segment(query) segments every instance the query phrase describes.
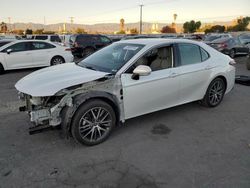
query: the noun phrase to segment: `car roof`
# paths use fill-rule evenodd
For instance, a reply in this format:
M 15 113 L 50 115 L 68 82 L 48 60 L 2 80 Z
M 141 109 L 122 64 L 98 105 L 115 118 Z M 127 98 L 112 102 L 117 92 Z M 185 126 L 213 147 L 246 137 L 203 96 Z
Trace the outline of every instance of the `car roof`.
M 115 43 L 125 43 L 134 44 L 151 45 L 159 45 L 169 43 L 185 43 L 200 44 L 200 42 L 198 42 L 186 39 L 173 39 L 157 38 L 149 38 L 145 39 L 146 38 L 142 39 L 138 39 L 126 40 L 122 40 Z

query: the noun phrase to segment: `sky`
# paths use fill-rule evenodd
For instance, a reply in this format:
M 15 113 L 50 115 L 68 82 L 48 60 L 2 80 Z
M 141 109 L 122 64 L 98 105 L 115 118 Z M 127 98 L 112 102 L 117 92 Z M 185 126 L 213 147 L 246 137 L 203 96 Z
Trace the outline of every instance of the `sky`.
M 0 21 L 4 21 L 8 23 L 8 17 L 11 17 L 11 23 L 23 22 L 28 23 L 27 22 L 52 24 L 57 23 L 70 23 L 70 17 L 74 17 L 74 23 L 84 24 L 107 23 L 117 23 L 121 18 L 125 18 L 125 23 L 138 22 L 139 20 L 139 5 L 143 4 L 143 22 L 170 23 L 173 21 L 173 14 L 177 13 L 177 23 L 182 23 L 191 19 L 200 20 L 203 22 L 224 21 L 228 21 L 240 16 L 250 16 L 250 0 L 41 0 L 0 0 L 1 11 L 0 16 Z

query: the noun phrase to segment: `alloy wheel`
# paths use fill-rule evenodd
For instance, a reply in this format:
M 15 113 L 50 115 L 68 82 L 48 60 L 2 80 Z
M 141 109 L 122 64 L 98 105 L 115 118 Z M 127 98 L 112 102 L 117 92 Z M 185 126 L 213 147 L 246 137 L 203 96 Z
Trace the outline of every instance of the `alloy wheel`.
M 214 107 L 215 106 L 220 103 L 223 97 L 224 93 L 224 84 L 220 81 L 222 80 L 216 80 L 211 87 L 210 91 L 209 92 L 209 99 L 210 105 L 211 103 Z
M 95 107 L 90 109 L 81 117 L 79 124 L 79 131 L 81 138 L 89 142 L 95 142 L 100 140 L 108 134 L 111 126 L 112 122 L 111 114 L 104 108 L 100 107 Z
M 59 58 L 54 58 L 52 62 L 52 65 L 58 65 L 64 63 L 63 59 L 58 57 Z

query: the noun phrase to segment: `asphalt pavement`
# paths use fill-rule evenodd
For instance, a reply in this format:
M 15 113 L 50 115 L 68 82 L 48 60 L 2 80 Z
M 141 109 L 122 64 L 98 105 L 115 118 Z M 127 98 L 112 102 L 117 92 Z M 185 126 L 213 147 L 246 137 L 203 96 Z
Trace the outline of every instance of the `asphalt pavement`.
M 13 86 L 19 79 L 35 70 L 33 69 L 26 70 L 10 71 L 0 77 L 0 188 L 30 187 L 47 188 L 57 187 L 64 188 L 69 187 L 120 188 L 154 188 L 159 187 L 168 188 L 250 188 L 250 87 L 236 84 L 233 91 L 226 95 L 221 105 L 213 109 L 205 108 L 196 103 L 191 103 L 128 120 L 124 126 L 117 127 L 107 141 L 94 147 L 89 147 L 78 144 L 72 139 L 63 139 L 59 130 L 53 130 L 30 136 L 27 131 L 30 124 L 27 114 L 18 112 L 18 108 L 21 103 L 17 98 L 17 92 Z M 250 71 L 246 70 L 244 62 L 246 57 L 237 57 L 237 74 L 250 75 Z

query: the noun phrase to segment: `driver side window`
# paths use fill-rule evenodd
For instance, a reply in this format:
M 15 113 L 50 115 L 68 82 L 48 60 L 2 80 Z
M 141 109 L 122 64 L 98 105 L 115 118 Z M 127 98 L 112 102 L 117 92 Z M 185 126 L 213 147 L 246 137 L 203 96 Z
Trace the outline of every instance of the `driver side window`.
M 3 52 L 7 52 L 8 49 L 11 49 L 13 53 L 14 52 L 20 52 L 29 50 L 29 47 L 27 46 L 29 46 L 27 42 L 22 42 L 12 45 L 5 49 L 4 50 Z
M 173 50 L 171 46 L 165 46 L 167 47 L 162 47 L 153 49 L 151 50 L 135 62 L 126 72 L 127 73 L 133 73 L 133 71 L 136 67 L 140 65 L 144 65 L 148 66 L 153 70 L 151 71 L 156 71 L 171 68 L 173 67 Z

